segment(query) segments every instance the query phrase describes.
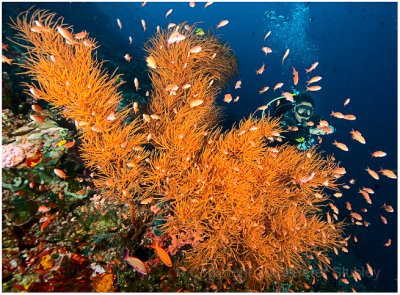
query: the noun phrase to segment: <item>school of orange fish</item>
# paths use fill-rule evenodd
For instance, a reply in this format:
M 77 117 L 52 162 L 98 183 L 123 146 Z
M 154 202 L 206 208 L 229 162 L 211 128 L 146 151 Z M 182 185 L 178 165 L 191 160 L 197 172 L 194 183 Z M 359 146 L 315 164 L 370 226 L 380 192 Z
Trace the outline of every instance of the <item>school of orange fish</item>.
M 57 32 L 71 45 L 77 44 L 77 40 L 88 37 L 88 32 L 83 31 L 74 35 L 65 28 L 57 27 Z M 368 227 L 369 223 L 360 213 L 354 211 L 350 202 L 346 200 L 346 208 L 349 212 L 350 219 L 353 224 Z M 392 170 L 381 168 L 378 172 L 366 166 L 365 170 L 374 180 L 379 180 L 381 175 L 391 179 L 397 179 L 397 175 Z M 147 267 L 141 260 L 126 253 L 123 259 L 136 270 L 143 274 L 148 274 Z M 151 246 L 162 262 L 169 267 L 173 265 L 167 252 L 154 242 Z M 321 76 L 308 77 L 306 91 L 321 91 L 321 86 L 313 84 L 323 79 Z M 42 108 L 34 103 L 32 110 L 40 114 L 30 115 L 31 119 L 40 124 L 46 121 Z M 358 191 L 368 204 L 373 204 L 370 195 L 374 194 L 373 189 L 366 187 L 362 187 Z M 176 31 L 171 34 L 168 40 L 168 46 L 185 40 L 185 36 Z M 352 114 L 344 114 L 338 111 L 332 111 L 331 116 L 337 119 L 356 120 L 356 116 Z M 366 144 L 366 140 L 360 131 L 352 129 L 350 133 L 352 139 L 362 144 Z M 35 26 L 30 29 L 34 32 L 43 33 L 53 31 L 36 20 Z M 316 127 L 328 134 L 332 133 L 327 120 L 321 120 Z M 348 152 L 350 148 L 344 143 L 333 140 L 332 144 L 342 151 Z M 155 58 L 149 55 L 146 60 L 148 67 L 155 69 L 157 65 Z M 224 95 L 223 101 L 229 104 L 232 100 L 236 103 L 239 99 L 238 95 L 234 100 L 232 94 L 228 93 Z M 371 158 L 378 158 L 388 156 L 384 151 L 378 150 L 371 153 Z M 293 73 L 293 85 L 297 87 L 299 80 L 299 73 L 292 65 Z M 63 179 L 68 177 L 63 170 L 55 167 L 54 174 Z M 264 46 L 261 49 L 265 57 L 275 53 L 270 47 Z M 143 114 L 143 120 L 147 122 L 159 119 L 156 115 Z M 381 207 L 386 213 L 393 213 L 394 209 L 391 205 L 383 203 Z M 176 95 L 177 85 L 170 84 L 166 89 L 172 95 Z M 196 99 L 190 102 L 191 109 L 204 103 L 202 99 Z M 304 73 L 309 74 L 315 70 L 319 63 L 315 61 Z M 282 92 L 282 96 L 289 101 L 294 102 L 293 95 L 289 92 Z M 229 20 L 223 19 L 216 26 L 216 30 L 229 24 Z M 339 175 L 346 175 L 346 168 L 339 167 L 333 172 Z M 37 89 L 31 87 L 30 92 L 39 99 L 42 93 Z M 257 75 L 262 75 L 265 70 L 265 62 L 255 71 Z M 43 222 L 41 232 L 54 217 L 54 216 L 39 221 Z M 199 45 L 190 50 L 189 54 L 195 54 L 203 50 Z M 329 204 L 336 218 L 339 213 L 338 209 L 333 203 Z M 355 281 L 362 280 L 360 275 L 355 269 L 352 274 Z M 281 60 L 282 66 L 291 50 L 287 48 Z M 2 62 L 11 65 L 13 61 L 2 54 Z M 272 89 L 276 91 L 284 86 L 284 82 L 278 82 Z M 305 178 L 298 181 L 307 182 L 315 176 L 313 172 Z M 90 47 L 96 46 L 91 40 L 86 39 L 83 44 Z M 270 86 L 265 86 L 259 90 L 259 95 L 269 91 Z M 372 276 L 374 271 L 370 264 L 366 263 L 367 272 Z M 136 91 L 140 90 L 138 78 L 134 78 L 134 86 Z M 133 110 L 135 114 L 139 111 L 138 102 L 133 102 Z M 42 213 L 51 210 L 45 206 L 40 206 L 38 210 Z M 143 31 L 147 31 L 146 21 L 142 18 L 141 23 Z M 241 88 L 243 82 L 239 79 L 235 84 L 235 89 Z M 129 63 L 132 57 L 127 53 L 122 57 Z M 391 245 L 391 238 L 381 244 L 387 247 Z M 344 108 L 350 103 L 350 98 L 346 98 L 343 104 Z M 339 198 L 343 196 L 342 192 L 336 192 L 333 197 Z M 387 225 L 387 220 L 384 215 L 380 215 L 381 221 Z M 171 15 L 174 9 L 170 9 L 165 13 L 166 18 Z M 268 39 L 272 32 L 268 31 L 264 37 L 264 42 Z M 268 108 L 267 104 L 256 108 L 262 111 Z M 92 126 L 92 131 L 101 132 L 100 127 Z M 117 19 L 117 26 L 122 30 L 122 21 Z M 107 120 L 114 120 L 116 115 L 111 113 Z M 211 5 L 213 1 L 205 2 L 204 9 Z M 72 141 L 64 146 L 72 147 L 76 142 Z M 342 283 L 349 284 L 347 278 L 341 278 Z M 273 153 L 278 153 L 280 149 L 270 148 Z M 298 127 L 292 126 L 288 131 L 296 131 Z M 327 211 L 327 220 L 331 223 L 331 216 Z M 2 44 L 3 51 L 7 51 L 7 44 Z M 342 188 L 350 189 L 349 185 L 343 183 Z M 189 2 L 190 7 L 195 7 L 196 2 Z M 190 83 L 181 87 L 185 89 L 190 88 Z M 348 183 L 352 185 L 356 182 L 352 178 Z M 176 24 L 170 23 L 167 28 L 172 28 Z M 366 208 L 361 208 L 362 213 L 368 212 Z M 314 122 L 308 122 L 307 126 L 312 126 Z M 145 6 L 148 2 L 142 2 L 141 7 Z M 129 43 L 134 42 L 129 35 Z M 353 236 L 354 241 L 357 242 L 357 237 Z M 310 287 L 305 283 L 306 290 Z M 157 26 L 157 33 L 161 28 Z M 319 144 L 323 139 L 319 137 Z M 149 96 L 148 90 L 145 96 Z M 337 249 L 333 249 L 337 255 Z M 51 57 L 53 63 L 55 58 Z M 342 251 L 347 252 L 347 248 Z

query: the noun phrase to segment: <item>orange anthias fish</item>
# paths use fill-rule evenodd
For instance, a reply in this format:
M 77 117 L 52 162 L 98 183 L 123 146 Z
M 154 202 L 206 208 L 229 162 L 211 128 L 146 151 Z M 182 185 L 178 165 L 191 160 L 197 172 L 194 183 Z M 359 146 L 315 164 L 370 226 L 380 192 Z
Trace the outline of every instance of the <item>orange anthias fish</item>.
M 200 46 L 195 46 L 189 50 L 190 53 L 195 54 L 200 52 L 201 50 L 202 52 L 202 47 Z
M 61 178 L 66 179 L 68 177 L 64 171 L 60 169 L 56 168 L 53 170 L 55 174 Z
M 173 11 L 173 9 L 170 9 L 166 12 L 165 17 L 167 18 Z
M 307 86 L 306 91 L 319 91 L 321 88 L 321 86 L 315 85 L 313 86 L 308 87 Z
M 337 142 L 336 139 L 333 143 L 333 145 L 334 145 L 340 149 L 344 151 L 348 151 L 349 150 L 347 146 L 343 143 Z
M 121 31 L 122 27 L 122 24 L 120 20 L 121 19 L 117 19 L 117 23 Z
M 269 36 L 270 34 L 271 36 L 271 31 L 269 31 L 265 34 L 264 39 L 264 40 L 268 38 Z
M 366 264 L 368 273 L 372 276 L 373 276 L 373 270 L 371 266 L 367 263 Z
M 275 91 L 280 88 L 285 84 L 281 82 L 279 83 L 278 83 L 274 86 L 273 90 L 274 88 L 274 92 Z
M 313 171 L 311 174 L 300 177 L 298 179 L 299 184 L 304 184 L 310 181 L 314 178 L 315 174 Z
M 312 71 L 317 67 L 319 63 L 317 62 L 316 62 L 312 64 L 309 69 L 306 69 L 306 73 L 308 73 Z
M 344 115 L 343 119 L 348 120 L 356 120 L 356 116 L 351 114 L 346 114 L 348 115 Z
M 47 28 L 43 26 L 35 26 L 31 28 L 31 31 L 37 33 L 48 33 L 54 31 L 50 28 Z
M 264 41 L 265 40 L 270 36 L 271 32 L 272 31 L 268 31 L 264 37 Z
M 265 54 L 266 56 L 268 53 L 272 53 L 272 49 L 268 47 L 262 47 L 261 49 Z
M 382 207 L 386 212 L 393 213 L 394 211 L 393 207 L 391 205 L 387 205 L 385 202 Z
M 336 174 L 342 175 L 346 174 L 346 169 L 343 167 L 336 167 L 332 172 Z
M 202 104 L 203 104 L 204 101 L 201 99 L 197 99 L 192 101 L 191 100 L 190 106 L 191 108 L 196 107 Z
M 350 216 L 357 220 L 361 221 L 363 219 L 361 215 L 359 213 L 353 212 L 349 214 L 352 215 Z
M 349 281 L 345 278 L 341 278 L 341 281 L 345 284 L 349 284 Z
M 259 94 L 261 94 L 269 90 L 269 86 L 267 86 L 263 87 L 260 91 L 259 89 Z
M 354 270 L 352 274 L 354 279 L 355 279 L 356 282 L 359 281 L 363 280 L 362 279 L 360 274 L 355 270 Z
M 360 193 L 366 201 L 368 204 L 372 204 L 371 198 L 370 197 L 367 191 L 361 190 L 359 190 L 358 193 Z
M 344 115 L 340 112 L 336 112 L 332 111 L 332 113 L 330 115 L 336 118 L 343 119 L 344 117 Z
M 352 130 L 351 132 L 350 130 L 350 134 L 351 134 L 353 139 L 358 141 L 359 142 L 363 144 L 367 143 L 366 142 L 365 138 L 362 136 L 360 132 L 353 129 Z
M 265 67 L 264 62 L 261 67 L 257 70 L 256 69 L 256 74 L 257 74 L 261 75 L 264 71 Z
M 51 210 L 51 208 L 49 207 L 43 206 L 45 205 L 40 205 L 38 208 L 37 214 L 38 213 L 45 213 Z
M 187 37 L 183 35 L 178 32 L 175 32 L 171 34 L 167 42 L 167 46 L 169 47 L 170 45 L 174 43 L 178 43 L 186 38 Z
M 348 105 L 350 101 L 350 98 L 347 98 L 344 102 L 344 106 Z
M 39 222 L 43 222 L 43 223 L 40 228 L 40 231 L 42 231 L 49 225 L 50 221 L 54 219 L 58 213 L 57 211 L 57 213 L 49 216 L 42 217 L 39 221 Z
M 346 202 L 346 209 L 350 211 L 352 210 L 351 203 L 350 202 Z
M 242 81 L 240 80 L 238 80 L 235 85 L 235 89 L 241 88 Z
M 138 104 L 138 102 L 134 102 L 133 105 L 133 109 L 135 114 L 139 111 Z
M 211 5 L 212 5 L 214 1 L 210 1 L 206 2 L 206 3 L 204 7 L 205 8 L 206 8 Z
M 289 54 L 290 50 L 291 49 L 287 49 L 282 59 L 282 63 L 283 65 L 284 61 Z
M 86 31 L 82 31 L 82 32 L 75 34 L 75 39 L 79 39 L 77 40 L 85 38 L 88 34 Z
M 124 56 L 124 59 L 128 61 L 129 63 L 132 57 L 128 54 L 130 53 L 126 53 Z
M 146 31 L 147 27 L 146 29 L 146 23 L 144 19 L 142 19 L 141 22 L 142 26 L 144 31 Z
M 380 173 L 389 178 L 393 179 L 397 179 L 397 177 L 395 173 L 391 170 L 387 169 L 382 169 L 382 167 L 379 171 Z
M 230 103 L 232 100 L 233 99 L 231 94 L 225 94 L 224 97 L 223 101 L 227 103 Z
M 381 151 L 376 151 L 372 153 L 371 156 L 374 157 L 383 157 L 387 155 L 385 152 Z
M 291 101 L 289 102 L 294 102 L 294 99 L 292 94 L 288 92 L 284 92 L 283 91 L 282 96 L 286 98 L 286 100 Z
M 139 259 L 135 257 L 131 256 L 129 256 L 129 252 L 127 249 L 124 254 L 123 259 L 137 271 L 140 273 L 145 275 L 148 274 L 147 268 L 146 267 L 144 263 Z
M 139 86 L 139 82 L 137 78 L 135 76 L 134 81 L 134 83 L 136 91 L 138 91 L 140 89 Z
M 294 85 L 297 85 L 298 83 L 298 79 L 299 79 L 298 75 L 298 71 L 295 71 L 297 70 L 293 67 L 292 66 L 293 70 L 293 77 Z
M 374 191 L 370 188 L 363 187 L 362 190 L 363 190 L 370 194 L 374 194 Z
M 46 120 L 46 118 L 44 116 L 40 115 L 36 115 L 32 114 L 34 115 L 30 115 L 30 118 L 34 121 L 40 124 L 44 123 Z
M 143 114 L 143 120 L 146 122 L 151 122 L 151 117 L 149 115 L 145 114 Z
M 172 266 L 172 262 L 171 259 L 166 251 L 162 248 L 154 241 L 153 242 L 149 247 L 153 248 L 156 252 L 157 255 L 160 259 L 166 266 L 170 267 Z
M 91 47 L 95 46 L 95 43 L 93 41 L 89 40 L 84 40 L 84 43 L 83 41 L 84 46 Z
M 227 25 L 229 22 L 228 20 L 223 20 L 220 22 L 219 23 L 216 28 L 218 29 L 219 28 Z
M 59 26 L 58 25 L 57 30 L 61 35 L 62 37 L 68 41 L 73 45 L 78 44 L 74 39 L 72 34 L 66 29 Z
M 157 65 L 155 60 L 153 56 L 148 56 L 150 57 L 147 57 L 146 61 L 148 66 L 151 68 L 156 69 Z
M 322 78 L 321 76 L 316 76 L 312 78 L 308 81 L 307 80 L 307 85 L 313 83 L 320 81 Z
M 373 170 L 368 167 L 365 169 L 370 175 L 370 176 L 377 180 L 379 180 L 379 176 L 377 172 Z

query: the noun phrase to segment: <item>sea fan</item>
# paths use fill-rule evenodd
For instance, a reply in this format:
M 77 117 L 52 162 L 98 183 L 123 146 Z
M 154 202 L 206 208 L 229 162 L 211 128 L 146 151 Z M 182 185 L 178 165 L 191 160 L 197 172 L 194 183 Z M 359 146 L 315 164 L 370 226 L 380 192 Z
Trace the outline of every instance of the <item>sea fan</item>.
M 97 171 L 94 183 L 109 199 L 130 204 L 132 216 L 143 198 L 150 198 L 165 209 L 159 213 L 166 221 L 161 230 L 178 241 L 179 248 L 188 244 L 185 263 L 196 273 L 226 283 L 247 281 L 250 286 L 263 286 L 270 289 L 275 282 L 284 282 L 306 275 L 316 265 L 323 271 L 329 268 L 329 252 L 346 244 L 342 239 L 342 223 L 336 222 L 337 214 L 324 213 L 322 209 L 329 201 L 327 190 L 336 188 L 335 182 L 338 177 L 333 171 L 337 166 L 331 158 L 325 159 L 314 150 L 304 153 L 291 146 L 270 147 L 270 143 L 280 140 L 280 128 L 277 119 L 249 117 L 223 134 L 218 126 L 221 110 L 215 103 L 216 96 L 237 71 L 236 61 L 229 47 L 210 34 L 197 36 L 194 29 L 183 23 L 174 28 L 161 31 L 146 44 L 153 88 L 148 110 L 130 124 L 125 123 L 129 110 L 116 111 L 121 98 L 116 77 L 103 71 L 93 52 L 96 46 L 93 39 L 72 40 L 75 45 L 67 44 L 65 38 L 56 32 L 56 27 L 72 28 L 62 25 L 62 19 L 53 22 L 55 15 L 46 11 L 36 11 L 28 18 L 28 12 L 20 16 L 12 25 L 19 32 L 17 36 L 27 51 L 25 63 L 20 64 L 32 78 L 29 94 L 36 99 L 43 99 L 62 109 L 65 117 L 75 121 L 82 140 L 81 152 L 87 166 Z M 41 33 L 30 31 L 39 22 L 49 31 Z M 178 42 L 172 41 L 173 34 L 182 40 Z

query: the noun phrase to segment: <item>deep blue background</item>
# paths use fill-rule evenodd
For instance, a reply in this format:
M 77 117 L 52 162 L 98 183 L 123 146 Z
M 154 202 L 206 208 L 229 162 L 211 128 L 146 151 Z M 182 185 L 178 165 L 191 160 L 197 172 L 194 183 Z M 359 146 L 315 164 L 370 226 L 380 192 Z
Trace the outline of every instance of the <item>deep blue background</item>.
M 354 211 L 360 212 L 362 207 L 368 208 L 368 213 L 362 215 L 372 224 L 367 228 L 348 226 L 348 233 L 356 233 L 359 243 L 350 242 L 348 259 L 356 259 L 356 267 L 362 267 L 367 262 L 380 271 L 378 280 L 364 278 L 364 283 L 369 290 L 384 291 L 396 291 L 397 285 L 397 181 L 381 176 L 381 180 L 375 181 L 364 170 L 367 166 L 378 171 L 380 167 L 397 170 L 397 3 L 215 3 L 204 10 L 204 3 L 196 3 L 196 8 L 190 8 L 188 3 L 149 3 L 143 7 L 138 3 L 38 3 L 36 7 L 50 9 L 64 16 L 67 23 L 75 25 L 76 31 L 87 29 L 102 45 L 99 50 L 107 59 L 126 65 L 123 55 L 128 52 L 134 57 L 123 74 L 130 76 L 142 75 L 145 67 L 142 45 L 155 32 L 157 24 L 165 28 L 169 22 L 201 22 L 198 26 L 206 30 L 212 28 L 222 39 L 230 44 L 239 61 L 239 74 L 218 98 L 218 103 L 224 105 L 222 98 L 224 93 L 232 93 L 233 97 L 240 95 L 240 101 L 225 106 L 226 125 L 247 116 L 259 106 L 280 95 L 281 91 L 274 92 L 272 88 L 278 82 L 284 82 L 283 91 L 289 91 L 292 84 L 292 65 L 299 71 L 300 79 L 298 90 L 305 90 L 305 81 L 318 74 L 324 78 L 317 84 L 322 86 L 322 90 L 312 94 L 316 100 L 318 112 L 337 128 L 337 132 L 324 138 L 322 148 L 328 153 L 333 153 L 342 166 L 346 167 L 347 173 L 340 181 L 346 182 L 353 177 L 357 181 L 351 190 L 343 190 L 344 198 L 337 200 L 342 218 L 349 217 L 344 205 L 346 201 L 351 201 Z M 284 16 L 288 24 L 292 23 L 294 29 L 285 32 L 286 36 L 277 36 L 273 21 L 266 20 L 263 12 L 273 10 Z M 19 11 L 26 8 L 26 4 L 3 3 L 3 11 L 8 13 L 3 19 L 3 29 L 9 16 L 16 16 Z M 368 205 L 357 191 L 363 186 L 374 188 L 376 193 L 371 196 L 374 205 Z M 348 121 L 335 119 L 329 115 L 332 110 L 356 115 L 358 120 Z M 350 132 L 353 128 L 361 132 L 368 143 L 363 145 L 351 139 Z M 347 144 L 350 151 L 344 152 L 331 145 L 334 139 Z M 384 150 L 389 155 L 384 158 L 371 158 L 369 154 L 376 150 Z M 319 65 L 308 77 L 303 70 L 311 65 L 312 61 L 318 61 Z M 291 18 L 293 11 L 299 7 L 303 9 L 305 19 Z M 288 44 L 294 45 L 283 66 L 280 62 Z M 386 213 L 381 207 L 384 202 L 394 205 L 395 213 Z M 225 27 L 215 30 L 216 25 L 225 18 L 231 22 Z M 262 46 L 272 47 L 273 53 L 267 56 L 260 50 Z M 266 69 L 263 75 L 256 75 L 255 71 L 265 62 Z M 257 91 L 267 84 L 271 90 L 260 96 Z M 234 84 L 238 79 L 242 79 L 242 89 L 234 90 Z M 384 225 L 379 218 L 380 213 L 388 218 L 388 225 Z M 143 32 L 140 19 L 146 19 L 147 31 Z M 348 107 L 343 107 L 343 102 L 348 96 L 352 99 Z M 263 40 L 265 34 L 272 26 L 272 34 L 267 40 Z M 388 238 L 392 238 L 392 247 L 383 246 Z M 116 21 L 118 17 L 124 28 L 120 31 Z M 173 13 L 166 19 L 165 13 L 172 7 Z M 129 35 L 133 36 L 133 45 L 129 45 Z

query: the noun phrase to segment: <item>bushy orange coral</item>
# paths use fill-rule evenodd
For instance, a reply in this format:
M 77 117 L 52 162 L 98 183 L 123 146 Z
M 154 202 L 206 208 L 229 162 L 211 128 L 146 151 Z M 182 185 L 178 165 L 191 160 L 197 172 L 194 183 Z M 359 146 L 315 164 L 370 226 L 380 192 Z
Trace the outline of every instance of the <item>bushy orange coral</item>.
M 273 282 L 289 280 L 307 270 L 311 255 L 319 265 L 329 268 L 327 256 L 329 251 L 341 245 L 341 225 L 324 220 L 321 208 L 329 198 L 322 193 L 327 188 L 335 189 L 336 176 L 332 171 L 337 165 L 330 159 L 325 160 L 313 150 L 305 154 L 290 146 L 279 147 L 279 152 L 268 147 L 268 143 L 279 138 L 280 129 L 277 120 L 250 118 L 223 135 L 214 123 L 219 118 L 212 115 L 208 123 L 206 118 L 218 110 L 215 105 L 215 95 L 226 80 L 229 70 L 221 76 L 222 63 L 229 64 L 234 62 L 228 49 L 215 45 L 215 39 L 198 37 L 191 30 L 185 33 L 182 28 L 180 32 L 188 37 L 184 41 L 166 48 L 168 38 L 175 30 L 166 31 L 154 37 L 147 48 L 148 54 L 156 59 L 157 67 L 151 70 L 151 77 L 156 93 L 152 98 L 151 111 L 161 116 L 161 120 L 153 122 L 156 135 L 154 141 L 157 148 L 160 152 L 151 156 L 151 171 L 147 173 L 149 183 L 153 184 L 152 193 L 172 209 L 166 213 L 167 222 L 163 229 L 183 245 L 185 241 L 193 247 L 185 253 L 188 265 L 199 273 L 226 281 L 246 279 L 256 285 L 272 286 Z M 204 98 L 205 104 L 190 109 L 189 102 L 198 97 Z M 201 46 L 201 50 L 193 60 L 188 60 L 189 51 L 196 46 Z M 169 93 L 167 85 L 178 85 L 177 93 Z M 217 88 L 209 87 L 212 80 L 221 82 Z M 203 64 L 207 64 L 204 71 L 198 71 Z M 192 85 L 187 90 L 180 87 L 188 84 Z
M 282 147 L 277 154 L 268 150 L 263 138 L 271 136 L 278 126 L 276 122 L 249 118 L 238 127 L 221 136 L 217 131 L 207 137 L 208 144 L 204 151 L 190 168 L 186 169 L 184 175 L 176 174 L 164 184 L 164 195 L 162 199 L 172 207 L 173 215 L 169 217 L 164 229 L 179 241 L 191 236 L 200 236 L 201 242 L 186 252 L 187 262 L 191 268 L 207 276 L 213 273 L 215 278 L 230 281 L 241 281 L 245 278 L 257 285 L 271 286 L 274 281 L 286 281 L 306 270 L 310 260 L 306 255 L 311 255 L 317 262 L 329 268 L 326 259 L 329 251 L 335 247 L 341 249 L 341 225 L 325 221 L 320 208 L 327 202 L 327 196 L 320 196 L 324 188 L 334 187 L 335 176 L 332 171 L 336 165 L 331 160 L 323 160 L 313 151 L 309 152 L 310 157 L 290 146 Z M 301 184 L 301 179 L 315 172 L 315 177 L 308 182 Z
M 94 38 L 87 38 L 76 40 L 76 45 L 70 45 L 62 35 L 57 32 L 57 26 L 72 30 L 64 24 L 62 18 L 55 20 L 55 14 L 40 10 L 32 12 L 23 12 L 11 26 L 19 32 L 15 38 L 27 52 L 25 62 L 19 65 L 26 69 L 25 73 L 31 76 L 33 83 L 26 85 L 30 88 L 26 92 L 35 99 L 42 99 L 48 101 L 56 108 L 60 108 L 66 118 L 74 121 L 77 128 L 81 131 L 80 135 L 82 142 L 80 150 L 87 166 L 97 171 L 97 176 L 94 181 L 96 186 L 104 191 L 105 196 L 127 203 L 141 190 L 139 178 L 143 173 L 143 163 L 148 154 L 141 146 L 147 142 L 145 133 L 140 132 L 141 126 L 138 120 L 126 125 L 125 120 L 128 115 L 128 110 L 117 111 L 118 105 L 122 98 L 118 88 L 120 84 L 118 81 L 119 75 L 108 75 L 102 68 L 102 63 L 98 61 L 93 51 L 96 47 Z M 47 30 L 39 33 L 31 29 L 40 25 Z M 87 46 L 88 40 L 95 45 Z
M 82 145 L 81 151 L 87 165 L 99 172 L 94 184 L 109 197 L 138 205 L 140 198 L 152 197 L 165 207 L 164 216 L 167 222 L 163 226 L 164 232 L 177 239 L 179 245 L 190 244 L 185 263 L 198 273 L 229 282 L 246 280 L 250 285 L 271 287 L 274 282 L 287 281 L 308 271 L 309 262 L 314 259 L 321 269 L 329 268 L 328 252 L 343 245 L 341 223 L 335 223 L 330 215 L 325 219 L 322 209 L 329 201 L 327 190 L 334 189 L 337 176 L 332 171 L 338 166 L 330 159 L 324 159 L 313 150 L 303 153 L 290 146 L 280 146 L 278 150 L 269 148 L 269 143 L 280 138 L 278 120 L 250 117 L 223 134 L 217 124 L 221 110 L 215 104 L 216 95 L 236 72 L 236 62 L 230 49 L 210 35 L 197 36 L 193 29 L 183 24 L 173 29 L 162 31 L 149 41 L 145 48 L 156 64 L 150 71 L 153 88 L 149 108 L 143 119 L 126 125 L 127 109 L 117 113 L 117 106 L 121 98 L 116 77 L 103 72 L 92 51 L 94 47 L 86 47 L 81 40 L 75 45 L 69 45 L 54 29 L 62 24 L 62 20 L 53 21 L 54 14 L 37 10 L 29 19 L 26 13 L 12 25 L 19 31 L 19 38 L 31 44 L 23 45 L 27 51 L 27 62 L 22 65 L 32 77 L 40 91 L 34 97 L 44 99 L 63 109 L 65 116 L 74 120 L 81 131 Z M 51 31 L 41 34 L 30 31 L 36 19 Z M 186 40 L 168 45 L 168 39 L 174 31 L 184 35 Z M 152 144 L 155 149 L 145 150 L 144 144 Z M 197 46 L 195 54 L 189 51 Z

